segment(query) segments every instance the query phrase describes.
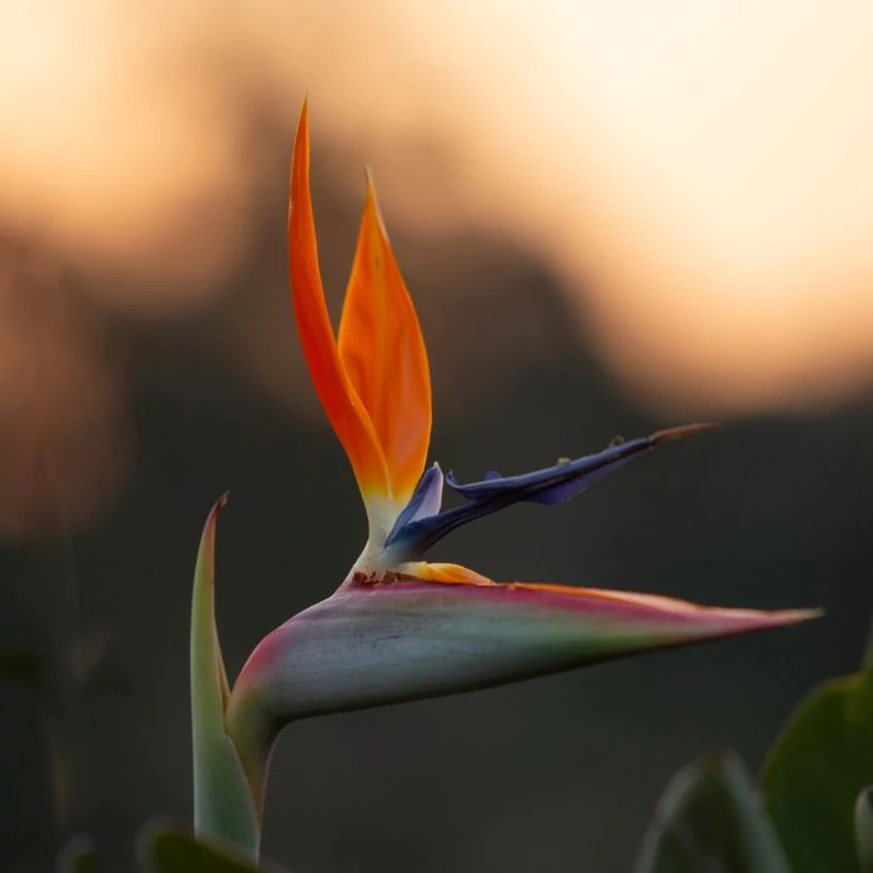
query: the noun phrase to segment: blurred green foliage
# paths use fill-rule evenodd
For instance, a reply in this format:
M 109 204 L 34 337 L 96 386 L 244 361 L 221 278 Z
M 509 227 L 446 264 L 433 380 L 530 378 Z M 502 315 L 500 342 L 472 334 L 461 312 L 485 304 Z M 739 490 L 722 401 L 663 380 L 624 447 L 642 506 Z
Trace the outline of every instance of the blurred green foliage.
M 671 781 L 657 807 L 654 820 L 647 833 L 635 873 L 790 873 L 783 850 L 763 808 L 747 769 L 734 753 L 708 756 L 683 768 Z
M 196 839 L 184 831 L 171 828 L 147 827 L 140 839 L 139 854 L 144 873 L 256 873 L 259 869 L 268 873 L 284 873 L 273 864 L 263 864 L 259 867 L 232 853 Z
M 768 811 L 774 822 L 791 861 L 794 873 L 820 873 L 826 871 L 858 873 L 853 813 L 859 792 L 873 781 L 873 674 L 866 670 L 849 677 L 829 682 L 813 691 L 801 704 L 783 732 L 764 767 L 762 782 Z

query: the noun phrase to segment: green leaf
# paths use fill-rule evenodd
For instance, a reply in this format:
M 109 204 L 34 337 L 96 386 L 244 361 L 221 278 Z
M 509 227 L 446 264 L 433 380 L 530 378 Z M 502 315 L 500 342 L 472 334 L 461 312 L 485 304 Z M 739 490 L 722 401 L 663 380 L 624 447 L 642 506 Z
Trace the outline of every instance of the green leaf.
M 859 864 L 862 873 L 873 873 L 873 786 L 868 786 L 860 792 L 856 801 L 854 818 L 856 846 Z
M 746 768 L 735 754 L 727 753 L 707 757 L 682 768 L 671 781 L 656 808 L 655 817 L 646 834 L 634 873 L 790 873 L 787 861 L 770 822 L 766 816 Z
M 859 792 L 873 781 L 873 683 L 868 675 L 860 674 L 830 682 L 813 691 L 799 706 L 772 750 L 761 777 L 768 810 L 796 873 L 819 873 L 826 871 L 857 873 L 859 867 L 856 853 L 853 812 Z
M 214 572 L 215 530 L 218 513 L 227 500 L 224 496 L 213 508 L 205 524 L 198 553 L 193 591 L 190 646 L 195 828 L 199 836 L 211 837 L 237 845 L 253 859 L 257 859 L 259 839 L 259 824 L 251 791 L 236 750 L 225 729 L 225 709 L 229 695 L 228 685 L 220 648 L 214 613 Z
M 58 873 L 98 873 L 98 857 L 90 838 L 85 835 L 76 835 L 65 844 L 58 855 L 56 867 Z
M 180 829 L 150 823 L 142 832 L 138 841 L 138 853 L 141 865 L 146 873 L 285 873 L 272 863 L 259 867 L 231 849 L 207 843 Z

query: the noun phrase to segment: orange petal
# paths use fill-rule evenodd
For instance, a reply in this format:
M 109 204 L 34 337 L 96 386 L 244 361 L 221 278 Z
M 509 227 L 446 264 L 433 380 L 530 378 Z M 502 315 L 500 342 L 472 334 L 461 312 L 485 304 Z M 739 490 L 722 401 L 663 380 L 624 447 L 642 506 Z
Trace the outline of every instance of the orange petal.
M 288 231 L 291 295 L 303 351 L 315 389 L 330 422 L 348 457 L 363 495 L 385 496 L 389 493 L 390 485 L 384 455 L 371 419 L 341 363 L 325 302 L 319 267 L 309 179 L 310 148 L 307 106 L 304 101 L 299 121 L 292 163 Z
M 417 316 L 387 237 L 379 211 L 372 182 L 368 173 L 366 201 L 361 222 L 356 252 L 341 319 L 338 341 L 340 358 L 375 427 L 386 461 L 395 501 L 406 503 L 424 469 L 431 430 L 431 389 L 427 353 Z
M 452 563 L 417 562 L 413 564 L 403 565 L 403 573 L 418 579 L 446 584 L 464 584 L 482 586 L 496 586 L 498 583 L 468 568 Z

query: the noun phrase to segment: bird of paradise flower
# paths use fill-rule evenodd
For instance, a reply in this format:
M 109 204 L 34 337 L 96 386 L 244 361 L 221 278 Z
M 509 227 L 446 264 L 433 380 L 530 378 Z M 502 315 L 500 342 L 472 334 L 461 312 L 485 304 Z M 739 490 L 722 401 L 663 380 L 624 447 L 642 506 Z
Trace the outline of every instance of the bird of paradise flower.
M 195 791 L 195 827 L 199 835 L 231 843 L 257 859 L 269 757 L 278 734 L 291 720 L 484 688 L 645 651 L 763 630 L 811 618 L 816 611 L 792 610 L 770 612 L 705 607 L 661 596 L 544 584 L 498 583 L 461 565 L 425 562 L 426 551 L 455 528 L 522 501 L 554 506 L 572 498 L 609 473 L 659 445 L 708 428 L 698 424 L 666 430 L 531 473 L 504 477 L 492 472 L 481 481 L 462 485 L 435 464 L 425 469 L 431 426 L 431 388 L 427 355 L 417 316 L 388 240 L 369 178 L 356 252 L 337 337 L 330 324 L 321 283 L 309 183 L 310 148 L 307 106 L 303 103 L 292 162 L 288 231 L 292 302 L 306 362 L 324 410 L 351 463 L 366 508 L 369 530 L 366 546 L 334 594 L 292 618 L 267 635 L 251 654 L 232 689 L 226 679 L 214 616 L 214 540 L 218 503 L 210 514 L 203 533 L 195 575 L 191 635 L 191 679 Z M 465 500 L 462 505 L 442 511 L 441 502 L 445 483 Z

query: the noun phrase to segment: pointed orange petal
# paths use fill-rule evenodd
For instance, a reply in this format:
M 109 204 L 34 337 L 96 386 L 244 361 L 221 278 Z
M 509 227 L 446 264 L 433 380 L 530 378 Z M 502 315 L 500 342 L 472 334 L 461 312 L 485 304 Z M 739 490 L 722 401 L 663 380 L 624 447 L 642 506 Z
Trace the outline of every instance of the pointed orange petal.
M 291 294 L 302 347 L 314 386 L 329 420 L 348 457 L 363 495 L 386 496 L 390 488 L 385 461 L 373 423 L 341 363 L 325 302 L 319 267 L 309 179 L 310 148 L 307 105 L 304 101 L 299 121 L 292 163 L 288 230 Z
M 387 237 L 379 211 L 372 182 L 368 175 L 367 193 L 354 262 L 340 323 L 338 346 L 342 363 L 373 423 L 385 456 L 395 501 L 406 503 L 424 469 L 431 430 L 431 389 L 427 353 L 417 316 Z

